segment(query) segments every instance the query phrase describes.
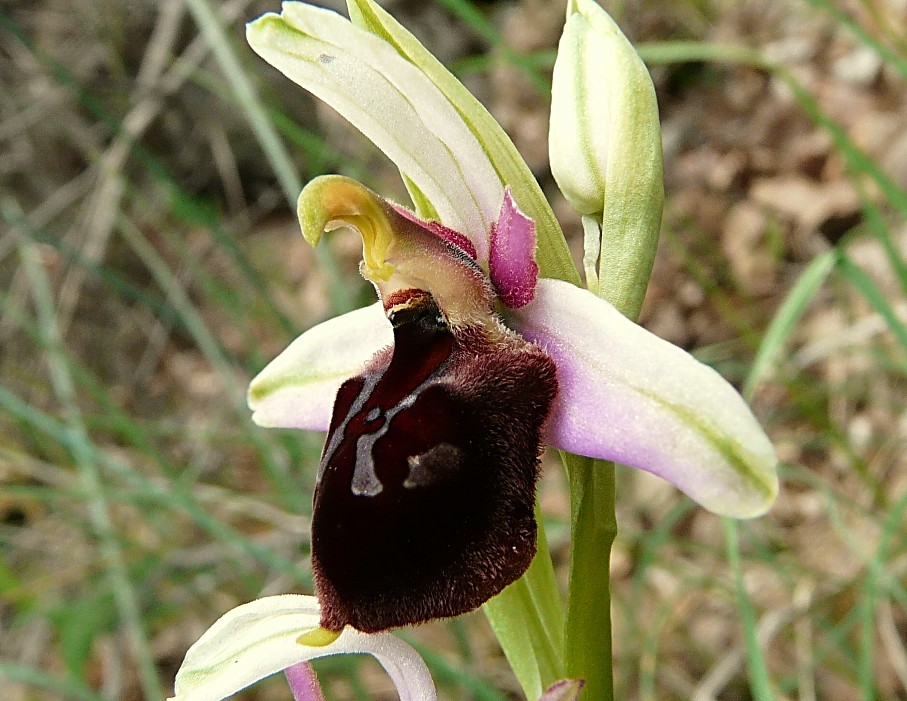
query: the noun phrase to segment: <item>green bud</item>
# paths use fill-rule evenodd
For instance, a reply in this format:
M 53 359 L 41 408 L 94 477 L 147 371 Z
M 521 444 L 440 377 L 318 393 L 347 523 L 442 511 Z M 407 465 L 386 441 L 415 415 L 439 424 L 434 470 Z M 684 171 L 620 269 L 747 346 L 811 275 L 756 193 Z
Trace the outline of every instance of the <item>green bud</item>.
M 663 165 L 657 101 L 649 73 L 637 53 L 615 23 L 594 0 L 569 0 L 566 22 L 554 68 L 549 142 L 552 173 L 567 200 L 583 216 L 587 240 L 591 226 L 597 223 L 602 233 L 597 281 L 594 260 L 599 258 L 597 250 L 586 250 L 588 286 L 631 318 L 637 317 L 653 262 L 660 224 L 663 200 Z

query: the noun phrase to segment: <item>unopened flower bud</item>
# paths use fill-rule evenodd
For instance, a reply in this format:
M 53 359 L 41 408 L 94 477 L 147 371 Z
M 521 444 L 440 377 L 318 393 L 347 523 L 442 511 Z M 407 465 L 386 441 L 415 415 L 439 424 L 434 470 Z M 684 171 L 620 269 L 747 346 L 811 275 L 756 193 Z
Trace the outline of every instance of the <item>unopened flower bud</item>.
M 558 185 L 574 209 L 599 226 L 602 232 L 598 292 L 629 316 L 636 316 L 650 271 L 660 224 L 663 195 L 663 171 L 661 141 L 655 92 L 647 69 L 620 29 L 594 0 L 570 0 L 553 76 L 552 105 L 549 140 L 551 168 Z

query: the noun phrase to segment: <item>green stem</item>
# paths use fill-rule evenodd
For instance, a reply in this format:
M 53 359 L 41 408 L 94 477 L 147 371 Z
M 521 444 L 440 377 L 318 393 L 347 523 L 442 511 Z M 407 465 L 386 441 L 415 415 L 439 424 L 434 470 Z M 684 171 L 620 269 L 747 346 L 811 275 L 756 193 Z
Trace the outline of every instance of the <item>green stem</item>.
M 591 701 L 609 701 L 613 699 L 613 677 L 609 566 L 611 549 L 617 530 L 615 514 L 615 472 L 613 464 L 569 454 L 561 454 L 567 471 L 571 496 L 571 543 L 568 596 L 564 645 L 567 677 L 586 680 L 582 698 Z

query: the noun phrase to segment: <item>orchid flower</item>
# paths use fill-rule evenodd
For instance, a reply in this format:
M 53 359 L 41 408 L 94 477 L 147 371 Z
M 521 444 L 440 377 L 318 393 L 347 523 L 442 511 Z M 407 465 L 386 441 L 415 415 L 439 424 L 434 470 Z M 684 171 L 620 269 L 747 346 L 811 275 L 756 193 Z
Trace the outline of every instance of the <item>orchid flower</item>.
M 306 332 L 254 379 L 248 394 L 258 425 L 329 431 L 313 504 L 312 565 L 326 628 L 373 631 L 469 612 L 523 573 L 535 550 L 533 507 L 540 447 L 546 443 L 571 453 L 621 462 L 661 475 L 713 512 L 741 517 L 756 516 L 769 506 L 777 490 L 774 450 L 739 394 L 711 368 L 627 319 L 605 300 L 568 282 L 538 276 L 535 226 L 465 120 L 441 89 L 394 45 L 327 10 L 289 1 L 280 15 L 268 14 L 249 26 L 248 39 L 254 50 L 288 76 L 332 105 L 375 142 L 399 166 L 407 184 L 430 201 L 438 220 L 425 219 L 345 178 L 326 176 L 309 183 L 299 198 L 299 215 L 304 237 L 316 245 L 324 231 L 346 226 L 358 231 L 363 241 L 362 275 L 374 284 L 380 303 L 330 320 Z
M 247 25 L 251 48 L 293 81 L 328 103 L 377 145 L 399 168 L 415 209 L 390 201 L 349 178 L 325 175 L 310 182 L 300 194 L 298 212 L 304 238 L 316 246 L 324 233 L 347 226 L 363 238 L 361 273 L 376 289 L 378 303 L 326 321 L 301 335 L 254 379 L 248 393 L 254 421 L 262 426 L 328 431 L 313 501 L 312 564 L 317 597 L 271 597 L 228 612 L 189 652 L 177 682 L 177 699 L 217 699 L 273 672 L 326 653 L 372 651 L 387 668 L 423 669 L 385 630 L 470 612 L 524 574 L 536 550 L 535 493 L 542 448 L 548 444 L 569 453 L 627 464 L 660 475 L 716 514 L 745 518 L 763 514 L 777 494 L 775 451 L 742 398 L 717 372 L 639 326 L 593 291 L 610 284 L 601 242 L 622 176 L 606 152 L 622 153 L 614 140 L 552 139 L 588 161 L 577 190 L 586 230 L 588 290 L 581 287 L 560 229 L 535 180 L 500 127 L 481 106 L 412 36 L 371 0 L 348 0 L 351 19 L 296 1 Z M 569 20 L 561 54 L 593 59 L 610 25 L 582 18 L 601 9 L 588 0 L 570 0 L 568 14 L 580 14 L 582 22 Z M 590 76 L 581 74 L 572 89 L 558 92 L 573 101 L 602 98 Z M 558 109 L 551 130 L 572 130 L 586 110 Z M 660 171 L 660 144 L 630 129 L 628 138 L 642 138 Z M 570 192 L 570 159 L 559 158 L 557 179 Z M 604 97 L 601 110 L 616 112 L 624 102 Z M 657 216 L 640 210 L 647 227 L 657 229 L 660 205 Z M 554 75 L 570 75 L 560 59 Z M 424 685 L 419 698 L 435 698 Z

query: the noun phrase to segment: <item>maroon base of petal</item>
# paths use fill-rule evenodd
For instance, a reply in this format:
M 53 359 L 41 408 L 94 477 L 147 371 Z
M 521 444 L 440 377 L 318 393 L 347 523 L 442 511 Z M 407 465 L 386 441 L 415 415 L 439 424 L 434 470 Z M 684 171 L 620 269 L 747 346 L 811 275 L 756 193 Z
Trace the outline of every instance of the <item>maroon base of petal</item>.
M 534 504 L 542 426 L 557 392 L 554 364 L 544 352 L 512 334 L 492 342 L 484 329 L 449 330 L 429 297 L 428 303 L 395 318 L 395 342 L 392 358 L 379 358 L 371 371 L 344 384 L 338 395 L 315 498 L 312 528 L 312 564 L 324 627 L 337 631 L 347 624 L 367 633 L 467 613 L 489 599 L 524 573 L 535 553 L 536 530 Z

